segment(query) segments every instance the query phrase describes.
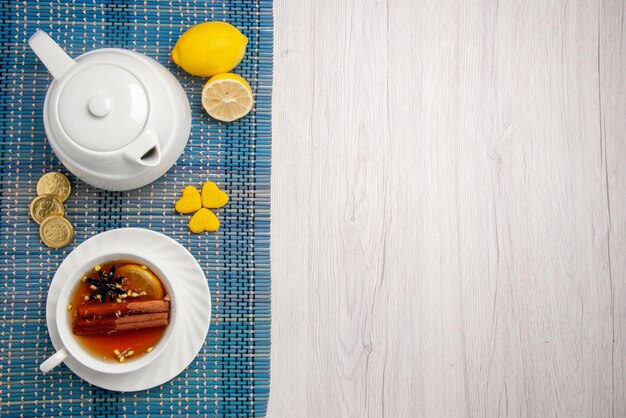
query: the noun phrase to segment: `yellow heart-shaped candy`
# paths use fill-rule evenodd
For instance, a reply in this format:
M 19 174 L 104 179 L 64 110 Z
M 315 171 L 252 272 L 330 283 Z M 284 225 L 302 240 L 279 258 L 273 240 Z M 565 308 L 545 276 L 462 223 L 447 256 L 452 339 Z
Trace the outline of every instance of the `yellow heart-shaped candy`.
M 201 198 L 200 193 L 194 186 L 186 186 L 182 192 L 182 196 L 175 204 L 175 210 L 180 213 L 183 214 L 191 213 L 196 211 L 202 207 L 202 202 Z
M 228 195 L 224 192 L 213 182 L 208 181 L 203 184 L 202 189 L 202 207 L 207 208 L 215 209 L 220 208 L 226 205 L 229 199 Z
M 213 232 L 218 230 L 220 226 L 220 222 L 218 218 L 209 210 L 205 208 L 200 208 L 191 218 L 188 224 L 189 230 L 194 233 L 200 233 L 205 231 L 209 232 Z

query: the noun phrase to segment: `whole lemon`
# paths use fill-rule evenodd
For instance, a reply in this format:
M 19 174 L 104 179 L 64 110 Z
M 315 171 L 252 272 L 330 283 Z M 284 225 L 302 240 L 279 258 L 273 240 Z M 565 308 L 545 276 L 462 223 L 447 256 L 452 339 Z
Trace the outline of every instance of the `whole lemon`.
M 248 40 L 237 28 L 228 23 L 220 21 L 213 21 L 199 24 L 186 31 L 178 40 L 171 54 L 172 60 L 190 74 L 205 77 L 210 77 L 220 73 L 228 72 L 240 63 L 245 53 Z

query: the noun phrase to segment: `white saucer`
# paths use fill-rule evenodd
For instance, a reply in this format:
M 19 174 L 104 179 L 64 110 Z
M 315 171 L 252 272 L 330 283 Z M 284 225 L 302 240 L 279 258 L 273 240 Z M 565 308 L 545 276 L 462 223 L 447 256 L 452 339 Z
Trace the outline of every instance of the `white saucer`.
M 179 304 L 179 325 L 172 336 L 172 342 L 163 353 L 148 366 L 139 370 L 123 374 L 107 374 L 94 371 L 83 366 L 70 356 L 64 361 L 71 371 L 89 383 L 108 390 L 126 392 L 145 390 L 162 384 L 177 376 L 192 362 L 204 344 L 209 327 L 211 314 L 211 298 L 206 278 L 201 268 L 193 256 L 181 245 L 165 235 L 149 230 L 137 228 L 123 228 L 105 232 L 88 239 L 69 254 L 59 267 L 52 281 L 48 295 L 46 308 L 48 329 L 53 345 L 57 351 L 62 345 L 56 326 L 56 304 L 62 287 L 66 278 L 84 263 L 80 261 L 106 248 L 115 248 L 118 252 L 143 253 L 146 259 L 159 259 L 159 267 L 170 280 L 175 282 L 183 302 Z

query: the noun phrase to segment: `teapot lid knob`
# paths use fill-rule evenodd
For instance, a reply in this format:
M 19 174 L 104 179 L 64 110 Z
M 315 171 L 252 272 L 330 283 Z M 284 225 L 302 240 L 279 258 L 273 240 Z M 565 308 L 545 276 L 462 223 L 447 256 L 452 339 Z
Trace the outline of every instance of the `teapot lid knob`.
M 101 118 L 109 114 L 111 110 L 111 102 L 109 98 L 101 94 L 99 94 L 94 96 L 89 100 L 88 105 L 88 110 L 93 116 Z

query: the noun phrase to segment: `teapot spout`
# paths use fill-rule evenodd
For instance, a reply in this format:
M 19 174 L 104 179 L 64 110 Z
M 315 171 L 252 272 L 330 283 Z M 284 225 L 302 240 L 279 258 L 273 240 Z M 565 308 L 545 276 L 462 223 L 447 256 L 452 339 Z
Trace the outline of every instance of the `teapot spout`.
M 138 137 L 129 145 L 124 150 L 125 157 L 130 161 L 144 166 L 151 167 L 158 166 L 161 162 L 161 153 L 158 136 L 153 131 L 148 129 Z
M 44 31 L 37 29 L 28 41 L 29 45 L 55 79 L 60 79 L 76 62 L 66 54 L 64 50 L 55 42 Z

